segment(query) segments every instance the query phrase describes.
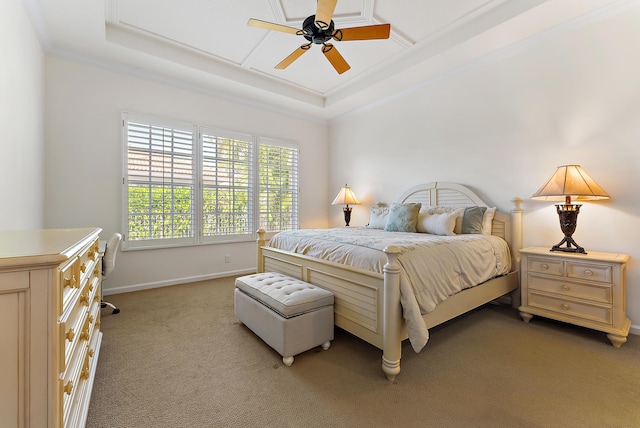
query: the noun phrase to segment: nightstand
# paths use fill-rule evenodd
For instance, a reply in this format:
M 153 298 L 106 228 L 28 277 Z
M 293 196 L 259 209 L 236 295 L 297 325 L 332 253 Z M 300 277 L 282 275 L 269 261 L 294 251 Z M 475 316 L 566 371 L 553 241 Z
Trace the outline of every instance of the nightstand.
M 597 252 L 590 252 L 586 254 L 559 252 L 553 252 L 545 247 L 529 247 L 521 250 L 521 298 L 520 315 L 525 322 L 529 322 L 533 315 L 537 315 L 605 332 L 613 345 L 618 348 L 627 341 L 631 321 L 626 315 L 626 293 L 625 274 L 626 264 L 630 258 L 628 255 Z

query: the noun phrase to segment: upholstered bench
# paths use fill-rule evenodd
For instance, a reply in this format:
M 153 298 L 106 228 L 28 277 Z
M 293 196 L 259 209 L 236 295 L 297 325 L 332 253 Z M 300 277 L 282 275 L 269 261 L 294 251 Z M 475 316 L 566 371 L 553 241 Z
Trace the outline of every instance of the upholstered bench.
M 334 316 L 333 309 L 334 297 L 332 293 L 308 283 L 279 273 L 266 272 L 237 278 L 235 282 L 234 300 L 236 317 L 283 357 L 283 363 L 290 367 L 296 355 L 320 345 L 326 351 L 330 346 L 330 342 L 334 337 Z

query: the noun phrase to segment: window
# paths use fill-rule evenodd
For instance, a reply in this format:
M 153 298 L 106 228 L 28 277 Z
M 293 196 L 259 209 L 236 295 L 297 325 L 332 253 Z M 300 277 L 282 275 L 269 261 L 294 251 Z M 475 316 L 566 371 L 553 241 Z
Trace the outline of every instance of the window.
M 259 227 L 269 232 L 273 232 L 298 228 L 297 210 L 298 194 L 297 190 L 298 174 L 297 166 L 298 160 L 298 151 L 289 147 L 284 147 L 273 141 L 259 139 L 259 201 L 258 205 L 259 215 Z
M 180 123 L 125 112 L 123 116 L 124 138 L 126 149 L 124 188 L 125 224 L 125 248 L 147 248 L 221 242 L 254 240 L 258 226 L 269 232 L 298 228 L 298 149 L 296 145 L 282 141 L 190 124 Z

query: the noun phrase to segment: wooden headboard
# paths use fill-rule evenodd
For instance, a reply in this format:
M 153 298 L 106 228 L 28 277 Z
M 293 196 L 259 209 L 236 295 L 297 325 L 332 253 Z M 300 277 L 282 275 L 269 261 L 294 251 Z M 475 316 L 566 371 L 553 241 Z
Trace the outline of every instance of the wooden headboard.
M 455 207 L 476 206 L 491 207 L 473 191 L 464 185 L 447 182 L 431 182 L 411 187 L 400 196 L 397 202 L 420 202 L 424 206 L 434 207 L 439 206 L 451 206 Z M 521 200 L 517 198 L 513 200 L 515 205 L 510 215 L 496 210 L 492 225 L 492 235 L 501 237 L 509 244 L 511 251 L 514 271 L 519 265 L 519 251 L 522 245 L 522 211 L 519 205 Z

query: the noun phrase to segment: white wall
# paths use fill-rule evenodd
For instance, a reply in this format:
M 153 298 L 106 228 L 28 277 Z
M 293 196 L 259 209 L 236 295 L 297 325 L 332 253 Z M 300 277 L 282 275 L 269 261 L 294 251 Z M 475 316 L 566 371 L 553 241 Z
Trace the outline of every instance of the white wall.
M 391 202 L 412 185 L 434 181 L 452 181 L 469 185 L 489 202 L 508 212 L 513 197 L 524 198 L 524 246 L 552 246 L 563 238 L 553 203 L 528 199 L 561 164 L 578 163 L 612 196 L 609 201 L 585 203 L 580 214 L 574 239 L 588 250 L 627 253 L 632 257 L 627 274 L 628 312 L 635 333 L 640 334 L 640 134 L 640 9 L 631 11 L 532 43 L 451 75 L 436 83 L 412 89 L 404 96 L 334 122 L 330 128 L 330 192 L 335 193 L 346 180 L 365 204 L 354 208 L 351 224 L 366 225 L 368 218 L 368 206 L 378 201 Z M 330 226 L 342 224 L 342 213 L 336 209 L 330 212 Z
M 3 3 L 0 19 L 0 50 L 2 57 L 0 64 L 0 128 L 2 132 L 0 140 L 0 196 L 2 200 L 0 211 L 0 230 L 10 230 L 39 228 L 43 227 L 44 135 L 44 55 L 24 8 L 20 0 L 9 0 Z
M 48 56 L 46 63 L 46 227 L 73 227 L 98 226 L 103 228 L 102 240 L 121 229 L 122 197 L 122 140 L 121 111 L 141 113 L 298 142 L 300 148 L 300 227 L 326 227 L 329 201 L 327 189 L 328 153 L 328 131 L 326 125 L 299 119 L 137 77 Z M 167 249 L 126 251 L 119 254 L 114 274 L 104 282 L 105 294 L 253 271 L 256 265 L 254 242 L 238 244 L 223 244 Z M 230 263 L 223 262 L 226 255 L 230 255 Z

